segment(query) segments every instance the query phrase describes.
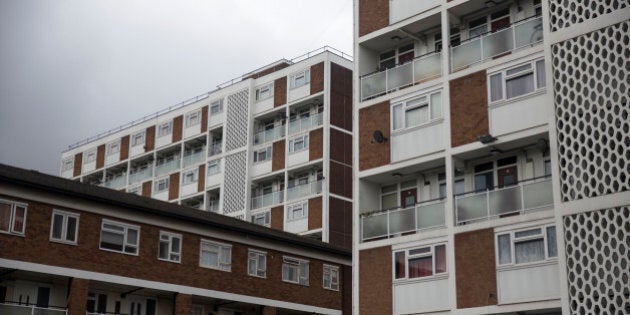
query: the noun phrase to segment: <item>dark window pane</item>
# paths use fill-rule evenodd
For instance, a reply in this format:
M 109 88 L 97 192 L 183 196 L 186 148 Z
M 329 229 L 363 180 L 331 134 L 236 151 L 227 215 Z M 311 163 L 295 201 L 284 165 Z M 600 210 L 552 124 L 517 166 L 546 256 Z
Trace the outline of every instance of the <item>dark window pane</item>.
M 395 255 L 395 278 L 397 279 L 404 278 L 405 276 L 405 252 L 396 252 Z
M 435 247 L 435 273 L 442 273 L 446 272 L 446 266 L 445 249 L 445 245 L 440 245 Z

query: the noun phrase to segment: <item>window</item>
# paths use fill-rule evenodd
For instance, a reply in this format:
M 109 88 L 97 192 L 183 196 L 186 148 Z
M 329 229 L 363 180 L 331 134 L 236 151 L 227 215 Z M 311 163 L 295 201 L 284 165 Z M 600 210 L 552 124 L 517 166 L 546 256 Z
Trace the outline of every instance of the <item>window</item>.
M 168 261 L 175 262 L 179 263 L 181 258 L 181 244 L 182 236 L 179 234 L 170 233 L 161 231 L 160 234 L 158 259 Z
M 475 190 L 478 191 L 490 190 L 494 188 L 494 181 L 493 162 L 489 162 L 487 163 L 481 164 L 474 167 L 475 174 L 474 177 Z
M 444 173 L 439 173 L 438 176 L 439 198 L 446 198 L 446 174 Z
M 533 4 L 534 12 L 536 16 L 541 16 L 542 14 L 542 9 L 541 0 L 533 0 Z
M 469 32 L 469 38 L 474 38 L 482 35 L 490 31 L 495 32 L 507 27 L 510 25 L 510 15 L 509 8 L 506 8 L 482 17 L 481 17 L 471 21 L 468 24 Z M 490 26 L 490 29 L 487 28 Z
M 62 161 L 62 171 L 65 171 L 72 170 L 74 165 L 73 158 L 71 157 L 69 158 L 67 158 Z
M 201 115 L 200 110 L 197 110 L 186 114 L 185 118 L 186 126 L 187 127 L 195 126 L 201 122 Z
M 305 203 L 300 203 L 292 205 L 287 206 L 287 221 L 290 221 L 303 219 L 308 217 L 308 203 L 304 202 Z
M 92 149 L 88 151 L 86 151 L 84 164 L 90 163 L 95 161 L 96 159 L 96 149 Z
M 476 165 L 474 168 L 474 187 L 475 191 L 479 191 L 492 190 L 496 187 L 501 188 L 507 186 L 515 185 L 518 183 L 517 168 L 517 163 L 518 159 L 516 155 L 503 158 L 496 160 L 496 170 L 495 168 L 494 161 Z M 495 179 L 499 182 L 495 185 Z
M 261 86 L 256 89 L 255 99 L 256 101 L 260 101 L 271 97 L 274 93 L 274 83 L 272 82 Z
M 139 185 L 132 187 L 128 188 L 127 192 L 131 194 L 141 195 L 142 189 L 141 185 Z
M 16 203 L 4 200 L 0 200 L 0 233 L 6 233 L 24 235 L 25 230 L 25 226 L 27 211 L 27 204 Z
M 171 134 L 172 130 L 172 121 L 165 123 L 159 125 L 158 130 L 158 137 L 161 137 L 166 136 Z
M 91 292 L 88 293 L 87 304 L 87 312 L 90 313 L 95 313 L 104 314 L 106 313 L 107 303 L 107 295 L 105 294 L 98 294 Z
M 208 163 L 207 170 L 207 174 L 208 176 L 220 173 L 220 160 L 214 160 L 209 162 Z
M 339 267 L 324 264 L 323 269 L 323 287 L 326 289 L 337 291 L 339 290 Z
M 79 222 L 79 214 L 67 212 L 56 210 L 54 210 L 52 215 L 51 226 L 50 240 L 55 241 L 66 243 L 75 244 L 77 243 L 78 230 Z
M 254 154 L 254 163 L 262 162 L 264 161 L 271 160 L 272 156 L 272 148 L 270 145 L 269 147 L 255 151 Z
M 105 250 L 129 254 L 137 255 L 138 252 L 139 242 L 140 227 L 116 222 L 107 220 L 103 220 L 101 229 L 100 242 L 100 249 Z
M 293 139 L 289 140 L 289 152 L 295 152 L 307 149 L 309 148 L 309 136 L 310 135 L 306 134 L 305 135 L 297 137 Z
M 231 271 L 231 252 L 232 246 L 225 244 L 217 243 L 205 240 L 202 240 L 201 243 L 200 266 L 225 271 Z
M 450 47 L 455 47 L 460 45 L 461 41 L 460 33 L 460 29 L 458 28 L 451 28 L 450 31 Z M 434 48 L 436 52 L 440 52 L 442 49 L 442 35 L 440 31 L 439 33 L 435 34 L 434 39 Z
M 283 257 L 282 274 L 282 281 L 289 282 L 304 285 L 309 285 L 309 261 L 300 259 L 287 257 Z
M 555 225 L 547 226 L 497 234 L 497 257 L 499 265 L 522 264 L 549 260 L 557 258 L 557 249 Z
M 295 74 L 294 74 L 290 76 L 290 88 L 292 89 L 300 87 L 306 84 L 310 83 L 310 69 L 308 69 Z
M 222 100 L 218 100 L 211 103 L 210 108 L 210 114 L 212 115 L 217 114 L 223 112 L 223 100 L 221 99 Z
M 552 175 L 552 171 L 551 162 L 550 160 L 545 160 L 544 163 L 544 176 L 550 176 Z
M 390 209 L 397 208 L 398 206 L 398 184 L 392 184 L 394 185 L 390 185 L 381 187 L 381 209 Z
M 412 279 L 417 278 L 430 277 L 435 275 L 446 274 L 446 269 L 445 244 L 439 244 L 430 246 L 408 249 L 394 252 L 395 278 L 396 280 L 405 279 Z
M 131 146 L 133 147 L 146 144 L 145 143 L 145 136 L 146 132 L 144 131 L 142 131 L 132 135 L 131 140 Z
M 185 185 L 195 183 L 198 181 L 198 168 L 195 168 L 195 169 L 184 171 L 182 175 L 182 184 Z
M 260 213 L 252 215 L 252 223 L 269 227 L 270 225 L 270 212 L 268 211 L 266 212 Z
M 112 155 L 116 154 L 120 152 L 120 140 L 116 140 L 116 141 L 108 143 L 107 146 L 107 155 Z
M 266 253 L 264 252 L 253 250 L 249 250 L 248 255 L 248 275 L 265 278 L 266 276 Z
M 414 127 L 442 117 L 441 100 L 441 92 L 436 92 L 424 95 L 396 104 L 392 108 L 392 130 L 401 130 L 401 129 Z
M 157 193 L 168 190 L 169 188 L 169 177 L 164 177 L 166 178 L 159 179 L 155 182 L 154 187 L 154 192 Z
M 409 43 L 395 49 L 384 52 L 379 55 L 379 69 L 382 70 L 392 68 L 399 64 L 403 64 L 412 60 L 413 60 L 415 54 L 414 51 L 414 43 Z
M 544 60 L 540 59 L 495 73 L 489 75 L 489 91 L 491 103 L 515 98 L 532 93 L 545 88 L 546 82 Z

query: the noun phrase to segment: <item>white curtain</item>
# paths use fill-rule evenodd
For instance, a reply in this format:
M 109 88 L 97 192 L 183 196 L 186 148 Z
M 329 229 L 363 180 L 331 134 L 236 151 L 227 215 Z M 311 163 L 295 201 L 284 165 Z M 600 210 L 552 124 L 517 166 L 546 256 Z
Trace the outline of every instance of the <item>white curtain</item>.
M 492 102 L 500 100 L 503 98 L 502 85 L 502 74 L 498 74 L 492 75 L 490 78 L 491 90 L 491 100 Z
M 537 239 L 520 242 L 515 243 L 515 263 L 523 263 L 539 261 L 544 260 L 545 257 L 544 252 L 544 243 L 542 237 L 541 239 Z
M 533 72 L 525 75 L 506 80 L 506 98 L 509 99 L 518 96 L 533 92 L 535 90 L 534 85 L 534 79 Z

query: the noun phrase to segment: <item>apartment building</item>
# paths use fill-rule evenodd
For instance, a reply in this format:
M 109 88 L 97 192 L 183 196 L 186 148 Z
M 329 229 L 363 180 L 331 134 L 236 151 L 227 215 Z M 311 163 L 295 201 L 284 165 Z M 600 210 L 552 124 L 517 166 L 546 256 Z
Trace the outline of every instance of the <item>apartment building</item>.
M 0 314 L 46 314 L 50 315 L 123 314 L 146 315 L 180 314 L 207 315 L 336 314 L 351 313 L 351 252 L 337 246 L 210 212 L 196 210 L 187 207 L 0 164 Z
M 307 236 L 347 248 L 351 247 L 352 181 L 352 63 L 347 55 L 329 47 L 325 47 L 290 60 L 283 59 L 222 84 L 215 90 L 70 146 L 62 155 L 61 176 L 76 180 L 238 218 L 281 230 Z
M 457 314 L 626 314 L 630 312 L 629 266 L 630 222 L 630 135 L 628 93 L 630 78 L 630 5 L 628 1 L 496 0 L 355 0 L 354 127 L 355 131 L 354 189 L 353 314 L 414 314 L 435 312 Z

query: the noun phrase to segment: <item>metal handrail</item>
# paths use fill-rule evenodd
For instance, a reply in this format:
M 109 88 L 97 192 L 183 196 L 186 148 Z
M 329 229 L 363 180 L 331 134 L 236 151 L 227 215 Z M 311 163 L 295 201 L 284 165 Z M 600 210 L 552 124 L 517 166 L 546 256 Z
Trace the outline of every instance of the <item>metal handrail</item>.
M 442 201 L 446 199 L 446 197 L 437 197 L 439 198 L 435 198 L 418 202 L 411 206 L 401 207 L 403 206 L 398 206 L 390 208 L 377 210 L 366 212 L 360 214 L 360 217 L 368 217 L 376 215 L 387 212 L 395 211 L 401 209 L 405 209 L 409 208 L 413 206 L 415 207 L 439 201 Z
M 505 185 L 501 186 L 497 185 L 489 187 L 486 187 L 486 189 L 480 189 L 472 190 L 457 194 L 453 194 L 454 197 L 458 197 L 468 195 L 472 195 L 488 191 L 492 191 L 505 189 L 520 185 L 526 183 L 540 181 L 551 178 L 551 175 L 545 175 L 541 176 L 531 178 L 519 180 L 515 183 L 511 185 Z

